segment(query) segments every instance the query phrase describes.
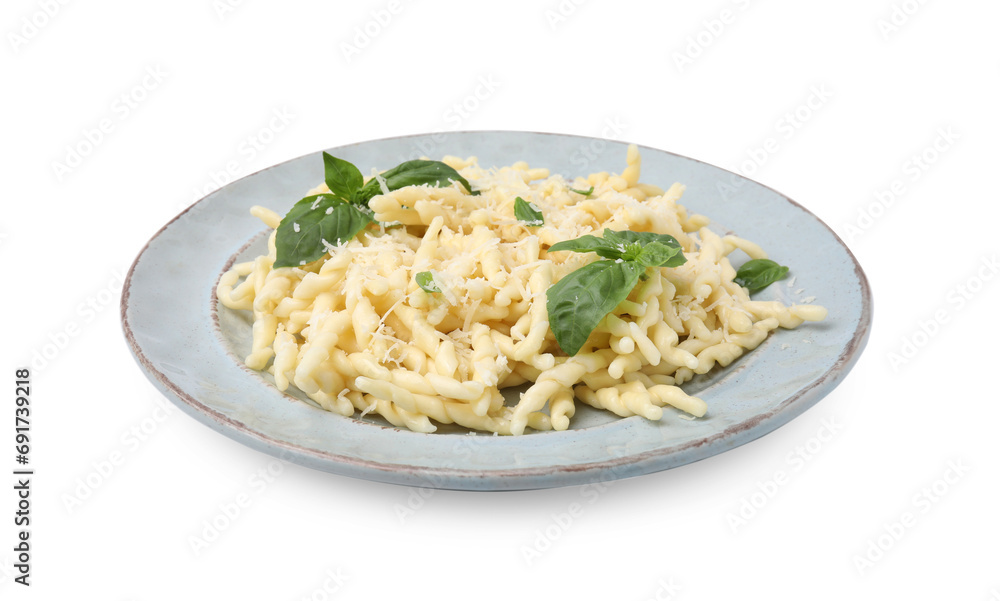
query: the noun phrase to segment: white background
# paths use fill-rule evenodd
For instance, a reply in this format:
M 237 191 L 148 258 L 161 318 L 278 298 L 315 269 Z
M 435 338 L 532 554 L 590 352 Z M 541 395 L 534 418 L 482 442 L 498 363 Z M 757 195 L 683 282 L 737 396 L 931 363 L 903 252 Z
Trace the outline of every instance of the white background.
M 504 598 L 617 599 L 855 598 L 1000 599 L 999 404 L 995 385 L 998 327 L 996 172 L 1000 97 L 996 2 L 977 0 L 635 2 L 376 0 L 350 3 L 186 0 L 178 2 L 7 0 L 0 14 L 3 119 L 1 259 L 4 263 L 3 412 L 0 422 L 0 465 L 13 467 L 13 371 L 45 349 L 50 357 L 33 375 L 31 588 L 15 583 L 14 477 L 0 476 L 0 598 L 52 599 L 83 592 L 100 599 Z M 458 129 L 517 129 L 612 137 L 677 152 L 751 176 L 806 205 L 846 239 L 869 276 L 875 295 L 875 325 L 866 352 L 845 382 L 806 414 L 764 438 L 700 463 L 611 485 L 499 494 L 428 492 L 334 476 L 272 460 L 225 438 L 175 410 L 170 412 L 134 363 L 121 334 L 117 305 L 122 276 L 148 238 L 175 214 L 220 183 L 228 164 L 238 176 L 319 149 L 380 137 Z M 241 494 L 251 501 L 208 548 L 196 554 L 189 542 Z M 62 168 L 72 147 L 83 155 L 74 167 Z M 252 135 L 269 142 L 249 153 Z

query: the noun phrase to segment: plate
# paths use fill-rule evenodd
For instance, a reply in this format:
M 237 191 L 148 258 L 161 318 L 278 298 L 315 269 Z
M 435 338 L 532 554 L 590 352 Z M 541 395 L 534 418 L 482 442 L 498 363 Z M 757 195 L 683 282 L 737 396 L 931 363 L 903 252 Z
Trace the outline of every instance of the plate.
M 660 423 L 634 417 L 622 419 L 596 410 L 580 410 L 567 432 L 535 432 L 519 437 L 472 435 L 456 428 L 428 435 L 397 429 L 377 419 L 346 417 L 324 411 L 303 396 L 279 393 L 269 378 L 242 365 L 250 339 L 248 318 L 217 304 L 213 291 L 221 273 L 237 258 L 256 255 L 263 248 L 266 230 L 248 211 L 256 203 L 283 213 L 324 178 L 320 152 L 296 158 L 235 181 L 200 200 L 163 227 L 140 252 L 128 274 L 120 304 L 124 336 L 140 368 L 166 397 L 203 424 L 252 448 L 321 471 L 402 485 L 469 490 L 511 490 L 567 486 L 640 475 L 679 466 L 727 451 L 774 430 L 811 407 L 843 380 L 863 350 L 870 332 L 872 304 L 870 288 L 859 263 L 831 229 L 802 206 L 767 187 L 714 166 L 664 151 L 642 147 L 642 180 L 665 188 L 677 180 L 688 187 L 681 204 L 711 218 L 718 232 L 732 231 L 762 245 L 773 259 L 791 267 L 790 279 L 772 285 L 754 298 L 802 302 L 807 295 L 830 310 L 826 321 L 774 332 L 762 345 L 724 369 L 717 368 L 683 387 L 708 403 L 708 415 L 691 421 L 667 407 Z M 508 165 L 520 159 L 570 178 L 596 171 L 620 172 L 625 167 L 626 143 L 567 135 L 509 131 L 470 131 L 391 138 L 343 146 L 328 151 L 368 170 L 374 165 L 384 169 L 418 156 L 476 155 L 482 165 Z

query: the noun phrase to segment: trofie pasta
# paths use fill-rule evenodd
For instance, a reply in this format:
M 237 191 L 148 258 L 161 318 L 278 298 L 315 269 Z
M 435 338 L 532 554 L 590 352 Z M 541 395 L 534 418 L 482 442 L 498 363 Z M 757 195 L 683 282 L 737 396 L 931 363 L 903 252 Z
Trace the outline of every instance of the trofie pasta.
M 346 241 L 324 240 L 321 259 L 276 269 L 276 232 L 271 233 L 267 255 L 235 265 L 220 278 L 216 296 L 226 308 L 253 312 L 252 351 L 245 359 L 248 368 L 270 371 L 279 390 L 297 387 L 326 410 L 345 415 L 377 413 L 396 426 L 427 433 L 452 422 L 473 430 L 519 435 L 528 430 L 566 430 L 580 402 L 623 416 L 660 420 L 667 405 L 699 417 L 706 413 L 706 403 L 685 393 L 680 385 L 757 347 L 773 329 L 824 319 L 827 310 L 817 305 L 785 305 L 776 301 L 754 301 L 738 282 L 729 255 L 737 250 L 755 260 L 768 258 L 761 246 L 733 235 L 720 236 L 708 229 L 708 218 L 689 213 L 678 202 L 684 188 L 676 183 L 666 190 L 640 181 L 640 151 L 631 145 L 622 174 L 596 173 L 571 181 L 521 162 L 503 168 L 484 168 L 473 158 L 447 157 L 442 161 L 464 179 L 444 186 L 406 185 L 395 189 L 374 172 L 368 202 L 374 220 Z M 664 234 L 674 238 L 687 262 L 674 267 L 639 266 L 637 282 L 624 299 L 601 319 L 575 355 L 564 353 L 550 327 L 546 293 L 565 276 L 596 261 L 623 261 L 587 252 L 548 251 L 552 245 L 609 230 Z M 250 211 L 268 226 L 277 229 L 283 217 L 261 206 Z M 502 389 L 527 384 L 516 405 L 505 405 Z M 342 194 L 325 183 L 310 192 L 315 208 L 325 194 Z M 286 226 L 299 233 L 302 226 L 286 217 Z

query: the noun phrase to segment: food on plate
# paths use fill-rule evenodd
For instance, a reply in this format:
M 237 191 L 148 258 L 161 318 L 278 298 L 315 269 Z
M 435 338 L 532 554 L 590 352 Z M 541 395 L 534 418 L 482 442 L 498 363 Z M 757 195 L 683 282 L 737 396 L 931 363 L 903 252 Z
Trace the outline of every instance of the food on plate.
M 825 308 L 751 299 L 750 293 L 786 276 L 789 269 L 769 259 L 761 246 L 737 236 L 713 233 L 706 217 L 690 213 L 678 202 L 685 188 L 679 182 L 665 189 L 640 181 L 641 155 L 630 145 L 621 174 L 601 172 L 570 180 L 522 162 L 500 168 L 479 166 L 477 158 L 409 161 L 366 179 L 355 165 L 324 152 L 325 180 L 283 216 L 257 205 L 250 211 L 272 229 L 267 254 L 233 266 L 218 280 L 217 297 L 226 308 L 253 312 L 252 348 L 246 366 L 271 373 L 279 390 L 294 385 L 323 408 L 344 415 L 377 413 L 396 426 L 433 433 L 437 424 L 456 424 L 477 431 L 519 435 L 528 430 L 566 430 L 580 402 L 620 415 L 660 420 L 667 405 L 700 418 L 708 409 L 703 400 L 685 393 L 680 384 L 730 362 L 761 344 L 772 330 L 825 319 Z M 505 406 L 503 388 L 526 385 L 515 405 Z M 737 271 L 728 257 L 737 250 L 749 257 Z

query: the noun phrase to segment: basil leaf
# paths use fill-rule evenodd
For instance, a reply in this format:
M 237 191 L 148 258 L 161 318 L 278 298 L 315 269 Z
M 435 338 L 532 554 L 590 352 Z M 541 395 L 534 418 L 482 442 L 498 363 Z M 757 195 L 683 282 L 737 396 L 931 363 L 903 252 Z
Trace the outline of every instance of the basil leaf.
M 277 255 L 274 268 L 297 266 L 315 261 L 323 257 L 327 252 L 326 243 L 336 245 L 353 238 L 373 220 L 368 214 L 356 207 L 330 194 L 321 194 L 304 198 L 294 205 L 281 221 L 277 229 L 275 242 Z
M 359 169 L 354 165 L 346 160 L 340 159 L 324 152 L 323 155 L 326 184 L 334 195 L 348 202 L 355 202 L 364 183 L 363 177 Z
M 649 232 L 635 232 L 627 230 L 616 231 L 605 229 L 603 238 L 627 244 L 625 255 L 635 255 L 625 257 L 642 262 L 645 266 L 665 267 L 676 267 L 683 264 L 687 261 L 679 242 L 673 236 Z M 638 245 L 641 250 L 636 255 L 634 245 Z M 661 248 L 674 249 L 672 252 Z
M 740 285 L 749 289 L 751 292 L 762 289 L 774 282 L 783 279 L 789 271 L 788 267 L 779 265 L 778 263 L 768 259 L 752 259 L 741 266 L 738 271 L 734 281 Z
M 415 279 L 416 282 L 420 288 L 429 293 L 441 293 L 441 291 L 437 284 L 434 282 L 433 275 L 430 271 L 424 271 L 416 274 Z
M 674 267 L 687 262 L 679 243 L 673 236 L 647 232 L 617 231 L 605 229 L 603 239 L 590 235 L 553 244 L 547 252 L 569 251 L 583 253 L 592 252 L 611 260 L 594 262 L 572 272 L 548 289 L 547 305 L 550 327 L 560 347 L 571 356 L 578 352 L 599 322 L 627 297 L 639 279 L 646 279 L 646 267 Z
M 576 270 L 561 279 L 547 291 L 547 309 L 550 327 L 560 348 L 570 356 L 576 355 L 602 319 L 616 308 L 631 292 L 644 270 L 644 266 L 628 261 L 599 260 Z
M 452 181 L 460 182 L 472 195 L 478 195 L 478 192 L 473 192 L 470 183 L 451 167 L 439 161 L 419 160 L 411 160 L 403 163 L 381 174 L 386 183 L 387 188 L 391 191 L 409 186 L 429 184 L 438 187 L 445 187 L 450 186 Z M 361 190 L 358 200 L 365 203 L 373 197 L 382 193 L 381 188 L 377 180 L 373 178 Z
M 644 246 L 651 243 L 655 242 L 680 249 L 680 244 L 673 236 L 651 232 L 636 232 L 628 230 L 614 231 L 616 230 L 604 229 L 604 237 L 609 239 L 622 241 L 628 243 L 638 243 Z
M 568 189 L 572 192 L 588 197 L 593 194 L 594 190 L 594 186 L 590 186 L 589 190 L 584 191 L 575 189 L 571 187 Z
M 547 252 L 567 251 L 582 252 L 594 252 L 600 256 L 611 259 L 622 259 L 628 261 L 639 261 L 643 266 L 674 267 L 684 264 L 686 260 L 679 243 L 675 238 L 669 235 L 648 232 L 616 231 L 605 228 L 603 239 L 589 234 L 576 239 L 560 242 L 550 247 Z
M 679 247 L 668 246 L 659 242 L 653 242 L 641 247 L 642 249 L 637 259 L 640 264 L 647 267 L 675 267 L 686 262 L 686 258 Z
M 593 252 L 604 258 L 613 259 L 619 259 L 624 258 L 625 245 L 591 235 L 585 235 L 576 239 L 559 242 L 551 246 L 547 252 L 569 251 L 583 253 Z
M 616 248 L 603 239 L 589 234 L 578 238 L 559 242 L 549 247 L 548 252 L 569 251 L 585 253 L 588 252 L 594 252 L 599 248 Z
M 520 197 L 516 197 L 515 201 L 514 210 L 516 218 L 529 226 L 540 226 L 544 224 L 544 219 L 541 211 L 533 204 L 526 201 Z

